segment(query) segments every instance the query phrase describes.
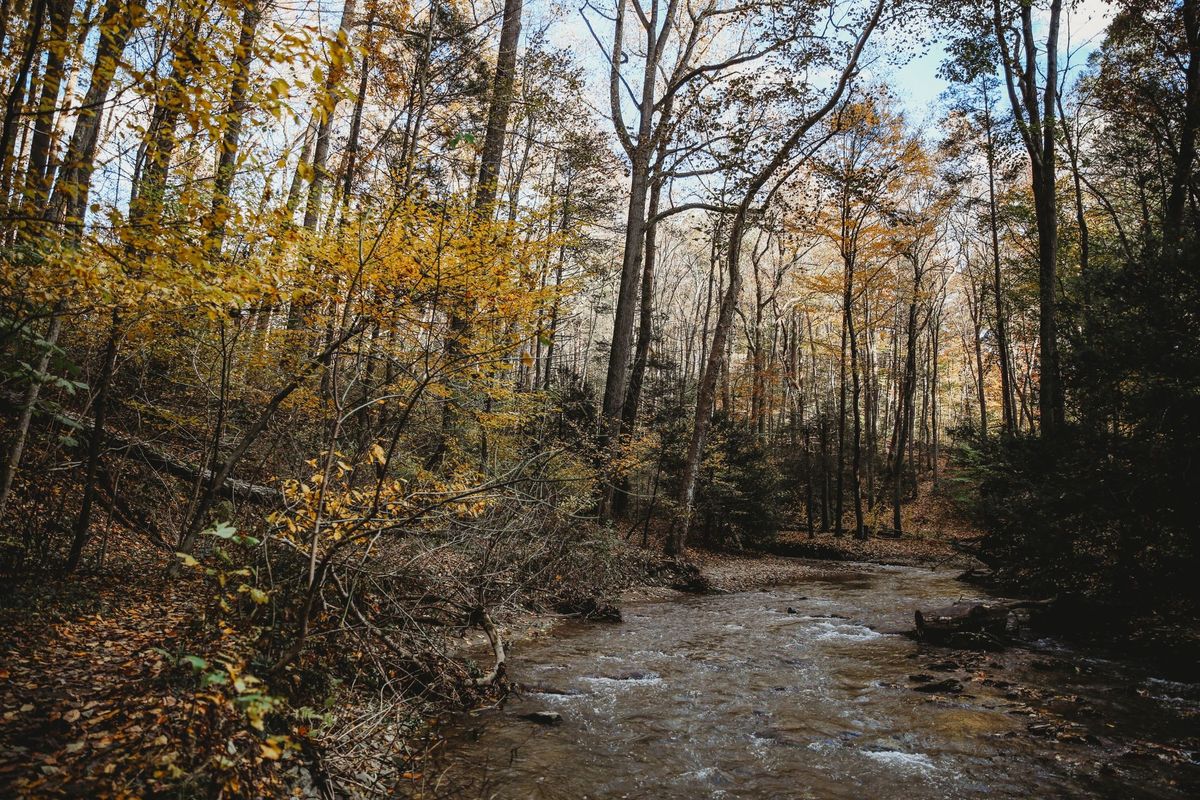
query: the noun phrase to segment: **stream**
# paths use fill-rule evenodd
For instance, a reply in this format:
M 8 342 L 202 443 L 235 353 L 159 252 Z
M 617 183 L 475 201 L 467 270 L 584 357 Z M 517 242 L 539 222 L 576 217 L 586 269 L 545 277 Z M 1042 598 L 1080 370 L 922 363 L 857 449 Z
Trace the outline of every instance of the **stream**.
M 984 597 L 946 572 L 856 564 L 827 571 L 797 585 L 750 592 L 629 604 L 621 624 L 565 623 L 550 636 L 517 645 L 510 656 L 509 674 L 526 689 L 502 706 L 453 721 L 440 760 L 444 786 L 457 786 L 454 796 L 510 798 L 1092 798 L 1200 798 L 1200 684 L 1169 681 L 1134 663 L 1070 649 L 1054 640 L 1036 638 L 1001 653 L 977 653 L 924 646 L 899 633 L 912 626 L 912 610 Z M 557 711 L 562 723 L 545 726 L 521 717 L 534 711 Z

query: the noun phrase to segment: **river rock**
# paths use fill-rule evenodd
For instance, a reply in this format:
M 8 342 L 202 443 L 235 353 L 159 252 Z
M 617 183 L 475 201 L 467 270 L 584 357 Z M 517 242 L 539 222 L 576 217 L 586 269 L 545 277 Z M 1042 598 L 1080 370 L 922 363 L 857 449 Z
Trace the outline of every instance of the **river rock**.
M 555 725 L 560 724 L 563 720 L 559 712 L 540 710 L 531 712 L 520 714 L 520 718 L 543 725 Z
M 925 693 L 958 693 L 962 691 L 963 687 L 961 683 L 954 679 L 946 679 L 944 680 L 927 682 L 917 686 L 912 687 L 914 691 Z
M 561 696 L 572 696 L 582 694 L 581 691 L 574 689 L 563 689 L 551 686 L 547 686 L 537 684 L 521 687 L 524 692 L 532 694 L 539 694 Z

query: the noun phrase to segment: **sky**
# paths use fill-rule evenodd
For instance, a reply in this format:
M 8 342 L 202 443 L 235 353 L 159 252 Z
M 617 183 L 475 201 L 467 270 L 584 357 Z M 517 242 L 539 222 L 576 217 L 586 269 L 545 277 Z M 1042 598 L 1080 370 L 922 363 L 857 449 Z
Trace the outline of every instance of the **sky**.
M 901 67 L 891 69 L 888 73 L 888 81 L 904 105 L 909 119 L 916 121 L 928 119 L 948 86 L 947 82 L 938 77 L 937 72 L 946 54 L 944 42 L 935 40 L 923 54 Z M 1065 4 L 1060 35 L 1060 63 L 1065 63 L 1068 55 L 1071 74 L 1075 75 L 1086 65 L 1087 57 L 1102 43 L 1105 30 L 1114 12 L 1112 5 L 1106 0 L 1082 0 L 1074 4 Z
M 607 117 L 606 65 L 598 45 L 584 24 L 578 10 L 585 0 L 534 0 L 526 6 L 532 12 L 525 31 L 541 26 L 541 21 L 549 22 L 549 38 L 555 45 L 573 50 L 587 71 L 592 96 L 603 105 L 596 110 Z M 938 68 L 945 57 L 945 42 L 934 37 L 929 45 L 901 66 L 885 66 L 883 57 L 875 60 L 878 76 L 890 85 L 900 100 L 910 121 L 918 126 L 936 119 L 939 99 L 949 85 L 937 76 Z M 1065 61 L 1069 53 L 1072 74 L 1084 67 L 1087 57 L 1100 43 L 1113 10 L 1109 0 L 1078 0 L 1064 9 L 1060 45 L 1060 61 Z M 886 33 L 875 41 L 876 55 L 885 55 L 882 51 L 903 48 L 908 42 L 890 40 Z M 611 34 L 611 25 L 593 12 L 591 16 L 601 39 Z M 606 10 L 612 5 L 611 0 L 595 0 L 595 5 Z

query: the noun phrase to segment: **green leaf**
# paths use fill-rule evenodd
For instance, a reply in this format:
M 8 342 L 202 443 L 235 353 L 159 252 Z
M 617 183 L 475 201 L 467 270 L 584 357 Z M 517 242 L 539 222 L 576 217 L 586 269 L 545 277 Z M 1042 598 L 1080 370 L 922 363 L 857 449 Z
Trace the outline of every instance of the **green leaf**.
M 208 662 L 203 658 L 189 654 L 181 657 L 179 663 L 182 664 L 186 663 L 191 666 L 194 670 L 199 671 L 206 669 L 208 666 Z
M 229 683 L 229 677 L 224 671 L 210 671 L 203 674 L 201 681 L 201 688 L 216 684 L 219 685 L 224 685 Z
M 210 528 L 205 531 L 205 534 L 219 537 L 225 539 L 232 539 L 238 530 L 229 523 L 224 521 L 220 521 L 213 524 Z

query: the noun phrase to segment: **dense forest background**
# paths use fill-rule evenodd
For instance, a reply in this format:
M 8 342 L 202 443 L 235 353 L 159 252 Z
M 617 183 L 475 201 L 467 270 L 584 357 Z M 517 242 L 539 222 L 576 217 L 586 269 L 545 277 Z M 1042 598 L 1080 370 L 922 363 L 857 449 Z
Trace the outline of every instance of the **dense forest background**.
M 688 547 L 768 547 L 781 529 L 816 537 L 914 536 L 909 504 L 924 490 L 951 496 L 986 530 L 981 552 L 1008 585 L 1194 620 L 1200 442 L 1200 275 L 1195 147 L 1200 117 L 1200 2 L 1117 0 L 1101 41 L 1071 41 L 1072 2 L 1009 0 L 622 0 L 561 7 L 544 3 L 225 0 L 6 0 L 0 7 L 0 240 L 1 574 L 24 614 L 64 596 L 88 599 L 99 585 L 152 586 L 184 637 L 161 656 L 209 694 L 212 729 L 243 731 L 238 757 L 195 747 L 152 779 L 170 783 L 209 769 L 232 792 L 263 777 L 339 681 L 362 682 L 381 693 L 463 702 L 503 681 L 504 650 L 493 617 L 514 604 L 603 614 L 606 592 L 648 571 L 689 577 Z M 885 76 L 936 38 L 949 52 L 940 74 L 952 84 L 935 119 L 911 121 Z M 451 635 L 474 628 L 494 644 L 495 664 L 458 659 Z M 587 52 L 556 47 L 552 27 L 566 15 L 594 47 Z

